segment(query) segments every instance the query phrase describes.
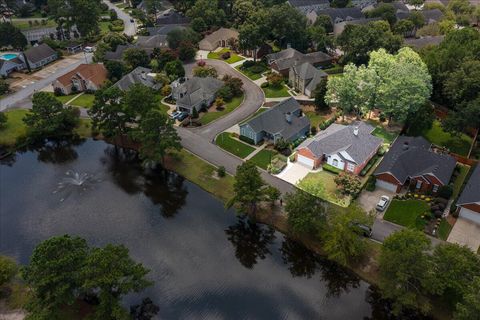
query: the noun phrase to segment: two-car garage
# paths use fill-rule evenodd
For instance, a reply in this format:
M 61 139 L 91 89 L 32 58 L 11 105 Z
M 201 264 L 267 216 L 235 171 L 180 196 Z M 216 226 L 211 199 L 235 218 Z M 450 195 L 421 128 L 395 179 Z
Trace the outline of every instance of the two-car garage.
M 390 191 L 396 193 L 397 191 L 398 186 L 395 184 L 385 181 L 378 179 L 376 181 L 376 187 Z
M 303 155 L 298 154 L 297 157 L 297 161 L 298 163 L 303 165 L 311 169 L 313 169 L 315 164 L 315 161 L 312 159 Z

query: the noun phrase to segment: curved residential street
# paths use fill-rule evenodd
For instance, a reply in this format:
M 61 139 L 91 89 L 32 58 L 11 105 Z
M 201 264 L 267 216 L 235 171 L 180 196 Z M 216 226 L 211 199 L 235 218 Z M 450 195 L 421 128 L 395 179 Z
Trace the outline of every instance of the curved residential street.
M 119 8 L 109 1 L 107 0 L 103 0 L 104 3 L 111 9 L 115 10 L 119 19 L 121 19 L 124 23 L 124 33 L 129 36 L 134 36 L 136 33 L 137 28 L 135 20 L 133 23 L 129 20 L 133 19 L 129 14 Z

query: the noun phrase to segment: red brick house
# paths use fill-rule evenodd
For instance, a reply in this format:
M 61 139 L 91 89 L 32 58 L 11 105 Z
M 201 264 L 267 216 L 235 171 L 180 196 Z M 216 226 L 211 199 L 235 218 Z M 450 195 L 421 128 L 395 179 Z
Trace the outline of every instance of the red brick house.
M 382 139 L 372 135 L 373 127 L 363 122 L 355 122 L 348 126 L 337 124 L 333 124 L 313 137 L 305 141 L 297 148 L 296 157 L 297 162 L 310 168 L 315 169 L 326 163 L 340 170 L 346 171 L 355 174 L 359 174 L 369 161 L 375 155 L 382 144 Z
M 103 64 L 80 64 L 78 67 L 55 80 L 52 85 L 55 90 L 60 90 L 63 94 L 68 95 L 74 92 L 80 92 L 88 90 L 95 91 L 99 89 L 107 79 L 108 72 Z
M 480 165 L 477 165 L 472 174 L 460 196 L 457 202 L 457 208 L 459 208 L 459 216 L 480 225 Z
M 456 160 L 449 155 L 436 153 L 431 150 L 431 144 L 422 137 L 415 137 L 399 136 L 392 145 L 389 151 L 385 154 L 384 158 L 375 171 L 376 183 L 377 187 L 385 189 L 397 193 L 401 191 L 402 187 L 411 187 L 420 192 L 431 192 L 435 194 L 439 187 L 449 184 L 451 177 L 456 165 Z

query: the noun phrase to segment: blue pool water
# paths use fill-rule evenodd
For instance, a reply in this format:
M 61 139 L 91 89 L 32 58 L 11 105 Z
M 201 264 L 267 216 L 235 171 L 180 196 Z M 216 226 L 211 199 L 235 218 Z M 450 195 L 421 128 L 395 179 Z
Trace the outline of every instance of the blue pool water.
M 17 57 L 17 54 L 4 54 L 0 56 L 1 59 L 6 60 L 11 60 Z

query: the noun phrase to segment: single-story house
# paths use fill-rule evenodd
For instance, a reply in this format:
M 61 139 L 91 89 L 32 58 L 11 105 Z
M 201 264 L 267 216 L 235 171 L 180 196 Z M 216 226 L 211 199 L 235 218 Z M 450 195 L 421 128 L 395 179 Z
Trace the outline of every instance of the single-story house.
M 78 43 L 70 42 L 65 45 L 65 50 L 71 54 L 74 54 L 83 50 L 83 45 Z
M 424 18 L 425 24 L 429 24 L 434 23 L 440 21 L 443 17 L 444 16 L 442 12 L 438 9 L 431 9 L 427 10 L 422 10 L 418 11 Z M 401 20 L 410 18 L 411 12 L 409 11 L 404 11 L 398 10 L 396 13 L 397 20 Z
M 185 25 L 189 24 L 190 20 L 189 18 L 185 16 L 181 13 L 172 8 L 173 9 L 168 9 L 161 13 L 157 18 L 155 24 L 156 26 L 169 25 Z
M 0 76 L 2 77 L 6 77 L 11 73 L 15 71 L 21 70 L 25 68 L 25 64 L 24 63 L 20 58 L 16 57 L 17 58 L 10 59 L 8 60 L 0 59 Z
M 460 196 L 457 201 L 457 208 L 459 208 L 459 216 L 463 218 L 467 219 L 480 225 L 480 166 L 478 163 Z
M 150 36 L 157 35 L 168 35 L 169 32 L 176 30 L 184 30 L 187 28 L 186 27 L 182 25 L 177 25 L 173 24 L 171 25 L 165 25 L 157 27 L 147 27 L 146 29 Z
M 290 86 L 306 96 L 311 97 L 313 93 L 317 86 L 323 78 L 327 78 L 328 74 L 321 70 L 316 68 L 309 62 L 306 62 L 301 64 L 292 66 L 289 72 L 289 82 Z
M 222 81 L 212 77 L 201 78 L 199 77 L 191 77 L 193 78 L 188 78 L 182 83 L 179 79 L 171 83 L 172 91 L 172 96 L 176 101 L 178 111 L 185 111 L 192 115 L 194 108 L 198 112 L 203 109 L 206 108 L 212 104 L 216 97 L 218 90 L 224 85 Z
M 405 44 L 410 47 L 417 49 L 420 49 L 430 45 L 434 46 L 438 45 L 443 41 L 445 37 L 444 35 L 439 35 L 441 36 L 429 36 L 418 38 L 409 38 L 405 39 Z
M 157 34 L 156 35 L 146 36 L 138 36 L 135 45 L 138 48 L 145 49 L 164 48 L 168 48 L 168 46 L 167 35 Z
M 226 47 L 230 46 L 230 41 L 238 41 L 239 34 L 237 30 L 225 28 L 221 28 L 216 31 L 208 35 L 203 39 L 199 42 L 199 50 L 213 51 L 219 47 Z
M 435 194 L 441 186 L 448 185 L 456 165 L 456 161 L 451 155 L 437 153 L 431 150 L 431 143 L 422 137 L 417 137 L 399 136 L 392 145 L 373 174 L 376 178 L 376 186 L 394 192 L 400 192 L 403 186 L 411 187 L 420 192 L 431 192 Z
M 271 141 L 274 143 L 282 139 L 286 141 L 292 142 L 309 134 L 310 126 L 310 120 L 302 112 L 300 104 L 292 97 L 277 104 L 268 110 L 256 116 L 244 123 L 240 124 L 240 135 L 250 139 L 256 144 L 263 140 Z
M 288 48 L 279 52 L 266 55 L 265 59 L 272 69 L 280 73 L 285 76 L 289 76 L 290 69 L 292 66 L 300 64 L 307 62 L 311 63 L 314 67 L 321 65 L 327 65 L 332 64 L 333 58 L 327 54 L 319 51 L 306 54 L 304 54 L 295 49 L 291 48 Z
M 305 14 L 311 11 L 323 9 L 330 7 L 330 3 L 329 0 L 288 0 L 287 3 L 302 13 Z
M 57 52 L 50 47 L 46 44 L 41 44 L 31 48 L 24 52 L 29 64 L 31 69 L 37 69 L 42 67 L 53 61 L 57 60 L 58 56 Z M 19 58 L 24 60 L 24 56 L 20 54 Z
M 141 84 L 151 88 L 155 90 L 159 90 L 163 85 L 162 83 L 156 81 L 155 78 L 156 74 L 152 73 L 152 69 L 141 67 L 137 67 L 132 71 L 124 76 L 117 82 L 113 85 L 124 91 L 128 90 L 132 85 L 137 84 Z
M 329 8 L 312 11 L 306 14 L 307 19 L 313 24 L 320 15 L 324 15 L 329 16 L 333 25 L 346 21 L 351 21 L 366 18 L 360 8 L 356 7 L 351 8 Z
M 91 91 L 96 91 L 104 84 L 108 77 L 108 72 L 103 64 L 80 64 L 78 67 L 62 76 L 57 78 L 52 84 L 54 90 L 60 90 L 63 94 L 68 95 L 75 92 L 80 92 L 88 90 Z
M 383 141 L 379 138 L 372 135 L 373 127 L 363 122 L 355 122 L 347 126 L 339 124 L 333 124 L 313 137 L 306 140 L 297 148 L 296 157 L 297 162 L 313 169 L 320 167 L 324 162 L 338 169 L 355 174 L 359 174 L 370 160 L 375 156 Z

